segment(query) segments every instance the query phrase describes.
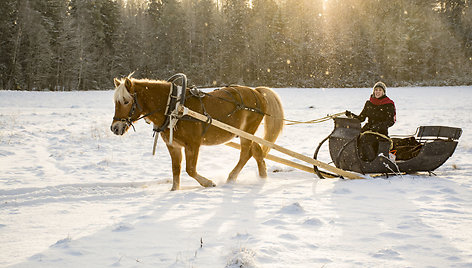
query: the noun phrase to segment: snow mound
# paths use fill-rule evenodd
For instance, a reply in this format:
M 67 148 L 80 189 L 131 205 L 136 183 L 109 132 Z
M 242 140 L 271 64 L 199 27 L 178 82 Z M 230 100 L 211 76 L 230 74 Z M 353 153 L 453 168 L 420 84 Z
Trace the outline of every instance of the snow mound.
M 242 247 L 235 250 L 231 253 L 230 258 L 227 263 L 225 267 L 226 268 L 256 268 L 257 266 L 255 259 L 255 255 L 256 255 L 254 251 L 250 249 Z
M 284 207 L 281 210 L 280 208 L 280 213 L 285 214 L 303 214 L 305 211 L 303 207 L 301 206 L 299 202 L 296 202 L 292 204 Z

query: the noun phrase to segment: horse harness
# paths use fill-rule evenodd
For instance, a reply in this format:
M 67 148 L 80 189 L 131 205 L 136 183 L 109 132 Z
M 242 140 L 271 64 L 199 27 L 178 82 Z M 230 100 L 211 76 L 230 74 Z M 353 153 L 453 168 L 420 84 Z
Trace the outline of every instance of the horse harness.
M 204 93 L 205 94 L 212 97 L 220 99 L 224 101 L 233 103 L 235 105 L 235 109 L 229 114 L 226 116 L 230 117 L 236 112 L 240 110 L 245 110 L 253 112 L 258 113 L 264 116 L 265 115 L 267 115 L 261 110 L 259 100 L 253 90 L 251 90 L 252 95 L 253 94 L 256 101 L 256 106 L 258 107 L 250 107 L 245 105 L 243 101 L 243 99 L 240 92 L 235 89 L 234 86 L 226 86 L 226 87 L 216 90 L 221 90 L 223 91 L 233 99 L 231 100 L 230 100 L 223 98 Z M 231 94 L 227 89 L 231 89 L 239 95 L 239 100 Z
M 219 99 L 231 103 L 235 105 L 234 110 L 230 112 L 227 116 L 228 117 L 232 116 L 235 113 L 240 110 L 244 110 L 257 113 L 263 115 L 267 115 L 261 110 L 259 100 L 253 91 L 251 91 L 254 95 L 256 102 L 256 107 L 250 107 L 245 105 L 242 98 L 241 94 L 232 86 L 225 86 L 224 88 L 214 90 L 221 90 L 231 97 L 231 99 L 228 99 L 212 95 L 199 90 L 195 87 L 191 88 L 189 91 L 192 97 L 195 97 L 199 99 L 203 115 L 207 117 L 204 128 L 202 132 L 202 136 L 205 134 L 213 119 L 210 114 L 208 114 L 205 107 L 203 103 L 203 98 L 206 96 Z M 192 117 L 185 116 L 181 119 L 192 121 L 201 121 Z M 239 95 L 239 100 L 233 95 L 229 91 L 230 88 Z
M 183 116 L 178 114 L 178 104 L 184 105 L 186 98 L 186 91 L 187 79 L 184 74 L 177 74 L 166 80 L 172 83 L 166 109 L 165 116 L 166 118 L 161 126 L 153 128 L 154 134 L 162 132 L 167 128 L 173 129 L 178 121 L 179 120 L 183 120 L 200 122 L 202 121 L 186 115 Z M 236 106 L 233 111 L 227 115 L 229 117 L 239 110 L 245 110 L 258 113 L 262 115 L 266 115 L 261 109 L 259 100 L 253 91 L 251 91 L 254 95 L 257 107 L 250 107 L 244 104 L 241 94 L 232 86 L 227 86 L 221 89 L 233 99 L 228 99 L 215 96 L 202 91 L 195 87 L 191 87 L 188 92 L 190 97 L 197 98 L 200 102 L 202 112 L 207 118 L 204 128 L 201 135 L 205 134 L 212 120 L 211 115 L 207 113 L 203 100 L 206 96 L 215 98 L 232 103 Z M 239 95 L 239 100 L 227 90 L 231 89 Z M 182 79 L 182 87 L 177 86 L 174 82 L 179 79 Z

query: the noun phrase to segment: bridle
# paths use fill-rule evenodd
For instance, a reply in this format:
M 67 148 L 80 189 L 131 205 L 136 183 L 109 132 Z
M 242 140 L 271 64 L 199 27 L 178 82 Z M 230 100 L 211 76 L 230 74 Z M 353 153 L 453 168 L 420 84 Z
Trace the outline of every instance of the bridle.
M 139 105 L 137 101 L 137 95 L 136 91 L 133 95 L 132 106 L 128 114 L 128 117 L 126 118 L 121 118 L 113 117 L 113 120 L 118 121 L 120 121 L 126 123 L 128 127 L 130 126 L 132 127 L 134 131 L 136 131 L 134 125 L 133 126 L 133 121 L 137 121 L 144 117 L 141 117 L 135 120 L 132 120 L 132 118 L 138 108 L 139 109 L 141 110 L 141 106 L 140 108 Z
M 171 85 L 168 99 L 164 114 L 165 115 L 165 119 L 161 126 L 157 127 L 155 126 L 153 130 L 156 133 L 162 132 L 172 124 L 171 130 L 175 125 L 179 117 L 175 114 L 177 110 L 179 104 L 183 105 L 185 102 L 185 92 L 187 85 L 187 77 L 183 74 L 179 73 L 174 75 L 166 81 L 171 82 Z M 123 122 L 129 127 L 130 126 L 136 131 L 134 126 L 133 121 L 138 121 L 155 113 L 159 111 L 163 110 L 162 107 L 155 110 L 139 117 L 137 119 L 133 120 L 132 119 L 137 110 L 142 110 L 137 100 L 137 95 L 136 91 L 133 95 L 132 106 L 128 114 L 128 118 L 123 118 L 113 117 L 113 120 Z M 182 79 L 182 87 L 177 87 L 174 82 L 179 79 Z
M 136 131 L 134 125 L 133 126 L 133 121 L 139 121 L 139 120 L 149 116 L 161 110 L 161 108 L 155 110 L 146 114 L 141 116 L 134 120 L 132 120 L 132 118 L 137 110 L 137 109 L 142 110 L 142 109 L 139 105 L 138 101 L 137 100 L 137 95 L 136 91 L 133 95 L 132 106 L 128 114 L 128 117 L 126 118 L 121 118 L 113 117 L 113 120 L 122 122 L 126 123 L 128 127 L 130 126 L 132 127 L 134 131 Z

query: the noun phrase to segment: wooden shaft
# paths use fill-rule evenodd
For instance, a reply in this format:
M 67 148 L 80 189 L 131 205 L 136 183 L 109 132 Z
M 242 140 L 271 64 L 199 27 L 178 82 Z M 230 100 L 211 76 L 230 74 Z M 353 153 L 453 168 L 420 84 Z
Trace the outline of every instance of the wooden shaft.
M 301 154 L 290 150 L 268 141 L 226 124 L 212 118 L 211 124 L 222 129 L 239 136 L 253 141 L 293 157 L 313 165 L 315 165 L 326 170 L 337 174 L 346 178 L 353 179 L 364 179 L 364 178 L 354 173 L 343 170 Z M 179 110 L 184 115 L 188 115 L 197 119 L 206 123 L 207 117 L 201 114 L 180 105 Z
M 152 155 L 155 155 L 157 142 L 159 134 L 160 133 L 155 132 L 154 135 L 155 135 L 154 140 L 153 146 Z
M 311 173 L 315 173 L 313 167 L 306 166 L 286 159 L 279 157 L 274 155 L 268 154 L 265 158 L 272 161 L 289 166 L 297 169 Z M 240 145 L 237 143 L 231 142 L 229 142 L 224 145 L 237 149 L 240 149 Z M 324 173 L 323 176 L 329 178 L 334 178 L 333 176 Z

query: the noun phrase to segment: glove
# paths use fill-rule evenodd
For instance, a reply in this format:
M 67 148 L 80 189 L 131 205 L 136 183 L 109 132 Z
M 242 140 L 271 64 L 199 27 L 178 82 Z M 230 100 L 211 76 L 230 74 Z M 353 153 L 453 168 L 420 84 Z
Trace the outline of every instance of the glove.
M 352 112 L 348 110 L 347 111 L 346 109 L 345 114 L 347 117 L 352 118 L 354 116 Z

